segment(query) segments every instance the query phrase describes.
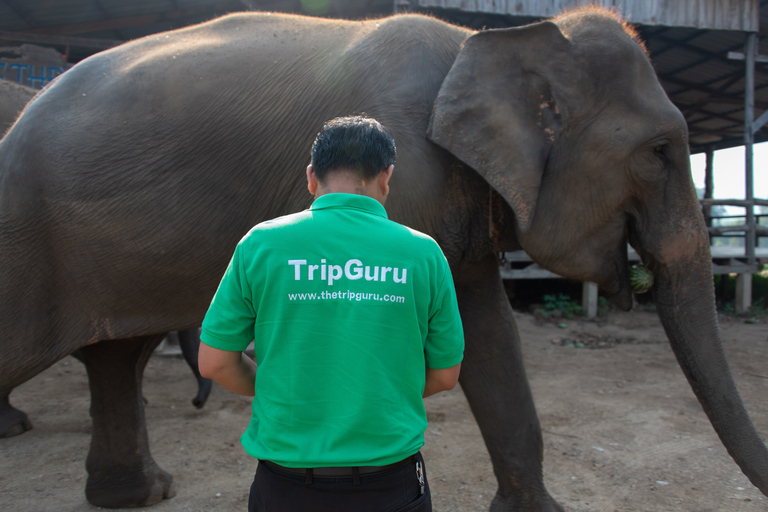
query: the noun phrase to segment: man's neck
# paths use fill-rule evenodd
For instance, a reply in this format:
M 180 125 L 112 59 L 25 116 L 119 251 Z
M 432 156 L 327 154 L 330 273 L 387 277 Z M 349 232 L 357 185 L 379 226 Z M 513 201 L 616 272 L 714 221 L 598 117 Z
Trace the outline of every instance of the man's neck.
M 376 179 L 366 181 L 361 179 L 357 174 L 337 171 L 327 176 L 323 183 L 319 183 L 314 196 L 316 200 L 320 196 L 332 193 L 343 193 L 360 195 L 370 197 L 377 200 L 383 205 L 386 199 L 381 193 L 380 188 L 376 182 Z

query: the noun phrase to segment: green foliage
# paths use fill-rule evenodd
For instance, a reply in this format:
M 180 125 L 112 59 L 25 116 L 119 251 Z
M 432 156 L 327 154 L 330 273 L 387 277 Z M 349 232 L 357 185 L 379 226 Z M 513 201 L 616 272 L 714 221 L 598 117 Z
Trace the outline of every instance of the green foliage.
M 752 276 L 752 304 L 749 311 L 739 314 L 740 317 L 768 316 L 768 269 L 764 268 L 762 271 Z M 735 305 L 736 275 L 714 275 L 714 282 L 717 297 L 718 309 L 721 313 L 737 315 Z
M 611 301 L 606 298 L 602 296 L 598 296 L 598 317 L 602 317 L 606 316 L 609 311 L 611 310 L 612 306 Z
M 547 316 L 551 316 L 558 312 L 561 317 L 568 319 L 573 318 L 574 315 L 582 315 L 583 309 L 577 302 L 572 300 L 568 295 L 561 293 L 544 295 L 543 298 L 545 308 L 542 312 Z
M 739 237 L 714 237 L 712 245 L 718 247 L 743 247 L 743 239 Z
M 761 299 L 767 301 L 768 301 L 768 268 L 764 267 L 762 271 L 754 275 L 753 276 L 753 300 L 756 302 Z
M 720 306 L 719 305 L 718 309 L 721 313 L 730 314 L 736 314 L 735 303 L 734 299 L 729 301 L 727 301 Z
M 749 323 L 753 323 L 757 317 L 764 317 L 768 316 L 768 312 L 766 309 L 766 303 L 762 298 L 753 302 L 748 311 L 740 313 L 737 312 L 735 306 L 735 300 L 728 301 L 718 307 L 718 312 L 728 315 L 732 315 L 740 317 L 747 318 Z

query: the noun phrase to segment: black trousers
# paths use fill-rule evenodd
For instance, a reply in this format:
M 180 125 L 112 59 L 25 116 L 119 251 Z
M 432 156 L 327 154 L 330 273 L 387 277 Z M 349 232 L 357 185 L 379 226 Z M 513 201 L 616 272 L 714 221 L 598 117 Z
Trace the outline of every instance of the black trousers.
M 432 512 L 431 497 L 425 471 L 424 472 L 424 493 L 422 494 L 416 471 L 416 459 L 420 462 L 423 469 L 423 459 L 419 452 L 413 461 L 404 466 L 376 473 L 360 475 L 358 485 L 353 481 L 353 477 L 323 477 L 313 476 L 312 483 L 306 483 L 305 476 L 287 472 L 259 463 L 251 489 L 248 508 L 249 512 Z

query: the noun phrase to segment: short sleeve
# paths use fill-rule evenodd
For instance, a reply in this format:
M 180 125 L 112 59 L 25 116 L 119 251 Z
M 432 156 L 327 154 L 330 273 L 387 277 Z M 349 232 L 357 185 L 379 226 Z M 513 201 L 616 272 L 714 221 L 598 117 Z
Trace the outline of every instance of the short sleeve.
M 255 309 L 250 299 L 252 295 L 247 282 L 243 260 L 242 248 L 239 244 L 214 296 L 202 324 L 201 341 L 209 346 L 223 350 L 236 351 L 244 351 L 253 339 L 255 317 Z
M 430 309 L 430 315 L 425 350 L 427 368 L 435 369 L 446 369 L 458 364 L 463 360 L 464 342 L 463 328 L 458 308 L 454 284 L 447 262 L 441 252 L 440 257 L 440 267 L 436 277 L 439 281 Z

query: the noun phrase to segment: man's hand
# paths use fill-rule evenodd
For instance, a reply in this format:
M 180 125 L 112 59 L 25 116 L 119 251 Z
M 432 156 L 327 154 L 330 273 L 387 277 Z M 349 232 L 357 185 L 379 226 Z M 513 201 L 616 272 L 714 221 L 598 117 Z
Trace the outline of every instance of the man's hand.
M 242 352 L 220 350 L 201 342 L 199 347 L 198 360 L 199 371 L 202 376 L 213 380 L 234 393 L 247 396 L 255 396 L 255 378 L 257 367 L 256 363 Z
M 444 369 L 436 369 L 426 368 L 426 381 L 423 396 L 425 398 L 441 391 L 445 391 L 453 389 L 458 381 L 458 378 L 460 373 L 461 363 L 457 364 L 459 365 Z

